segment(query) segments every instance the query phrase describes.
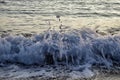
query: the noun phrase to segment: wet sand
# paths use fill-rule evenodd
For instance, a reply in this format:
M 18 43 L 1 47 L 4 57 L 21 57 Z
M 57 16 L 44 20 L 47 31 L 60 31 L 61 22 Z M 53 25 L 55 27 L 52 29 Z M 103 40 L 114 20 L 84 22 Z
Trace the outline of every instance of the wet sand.
M 0 70 L 0 80 L 120 80 L 120 73 L 119 73 L 120 71 L 116 72 L 113 72 L 115 71 L 109 73 L 109 72 L 107 73 L 102 71 L 94 70 L 91 71 L 91 70 L 87 72 L 83 70 L 84 71 L 79 71 L 73 70 L 67 67 L 63 66 L 46 66 L 42 67 L 38 66 L 34 67 L 36 66 L 30 67 L 24 66 L 10 65 L 12 66 L 5 67 L 1 67 Z M 85 72 L 87 73 L 84 73 Z

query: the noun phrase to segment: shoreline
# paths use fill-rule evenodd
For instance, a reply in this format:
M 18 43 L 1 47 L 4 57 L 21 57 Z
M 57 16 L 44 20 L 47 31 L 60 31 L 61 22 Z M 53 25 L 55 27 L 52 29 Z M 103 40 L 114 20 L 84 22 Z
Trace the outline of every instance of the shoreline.
M 83 74 L 82 72 L 85 70 L 81 71 L 72 70 L 64 66 L 47 66 L 41 67 L 37 66 L 29 67 L 14 65 L 9 65 L 11 66 L 7 66 L 6 68 L 4 67 L 2 72 L 2 67 L 0 70 L 0 74 L 4 75 L 4 77 L 0 76 L 0 80 L 109 80 L 107 79 L 112 80 L 119 80 L 120 78 L 120 69 L 119 71 L 118 69 L 119 73 L 113 73 L 109 72 L 111 73 L 108 72 L 108 73 L 97 70 L 94 69 L 94 70 L 88 73 L 87 72 Z M 85 77 L 85 75 L 90 75 L 89 77 Z M 92 73 L 93 75 L 90 74 Z M 6 74 L 3 74 L 4 73 Z

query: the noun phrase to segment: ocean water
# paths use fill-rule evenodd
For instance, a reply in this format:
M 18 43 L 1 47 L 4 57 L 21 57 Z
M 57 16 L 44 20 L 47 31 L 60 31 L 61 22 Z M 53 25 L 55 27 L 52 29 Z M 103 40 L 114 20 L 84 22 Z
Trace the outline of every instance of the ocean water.
M 5 3 L 0 2 L 1 6 L 0 13 L 3 14 L 14 14 L 18 15 L 23 14 L 28 14 L 47 16 L 52 16 L 58 13 L 62 15 L 63 16 L 81 17 L 94 17 L 98 16 L 107 17 L 119 17 L 120 15 L 120 1 L 118 0 L 73 0 L 75 1 L 71 0 L 33 0 L 35 1 L 29 0 L 3 0 L 4 2 Z
M 120 37 L 119 35 L 109 36 L 102 36 L 94 31 L 88 28 L 84 28 L 79 30 L 77 29 L 71 30 L 67 31 L 60 29 L 60 31 L 53 30 L 49 30 L 41 34 L 30 36 L 32 37 L 27 37 L 22 35 L 16 36 L 8 35 L 10 36 L 1 37 L 0 40 L 0 63 L 4 64 L 9 63 L 15 64 L 13 63 L 15 63 L 27 65 L 60 65 L 58 64 L 63 65 L 85 65 L 89 64 L 91 66 L 95 66 L 99 65 L 99 67 L 103 66 L 109 69 L 111 69 L 120 65 L 120 53 L 119 55 L 120 49 Z
M 120 1 L 118 0 L 0 0 L 0 33 L 12 33 L 16 34 L 17 33 L 40 33 L 40 31 L 43 31 L 47 29 L 49 25 L 53 27 L 58 28 L 58 27 L 61 23 L 66 26 L 74 28 L 88 27 L 92 28 L 99 27 L 101 28 L 99 30 L 103 31 L 104 30 L 114 28 L 119 28 L 120 22 Z M 61 19 L 61 21 L 60 23 L 56 17 L 58 15 L 59 15 Z
M 19 64 L 24 66 L 39 65 L 41 66 L 46 65 L 53 65 L 57 66 L 61 65 L 73 67 L 73 69 L 71 70 L 79 71 L 83 69 L 85 70 L 85 72 L 83 71 L 86 77 L 87 77 L 87 72 L 88 72 L 90 76 L 95 74 L 91 71 L 91 68 L 96 67 L 101 68 L 99 69 L 114 70 L 118 70 L 119 72 L 120 62 L 120 32 L 120 1 L 118 0 L 0 0 L 0 56 L 0 66 L 3 67 L 9 64 Z M 1 75 L 4 71 L 2 69 Z M 4 76 L 3 74 L 2 77 Z
M 17 36 L 13 35 L 5 36 L 0 38 L 0 75 L 1 73 L 0 78 L 6 79 L 27 78 L 35 77 L 40 76 L 44 78 L 45 77 L 49 78 L 58 76 L 62 75 L 60 74 L 65 75 L 60 77 L 69 76 L 68 79 L 72 80 L 76 79 L 85 78 L 90 78 L 96 76 L 94 75 L 98 75 L 94 78 L 100 80 L 102 79 L 99 76 L 98 71 L 94 71 L 97 67 L 97 70 L 101 70 L 104 72 L 114 72 L 119 74 L 120 66 L 120 36 L 119 34 L 113 35 L 107 35 L 103 36 L 88 28 L 84 28 L 80 29 L 71 29 L 67 30 L 61 29 L 59 31 L 53 30 L 50 29 L 40 34 L 33 35 L 28 37 L 21 35 Z M 116 76 L 108 77 L 102 76 L 106 78 L 102 78 L 104 79 L 111 78 L 111 80 L 116 77 L 116 80 L 120 79 L 116 74 Z M 68 71 L 66 70 L 72 70 L 65 73 L 64 72 L 64 71 Z M 58 72 L 62 70 L 63 71 L 62 73 Z M 59 75 L 55 75 L 54 72 L 58 74 Z M 50 66 L 54 66 L 51 69 Z M 46 70 L 49 69 L 49 71 Z M 49 67 L 44 67 L 47 66 Z M 60 69 L 58 68 L 61 67 Z

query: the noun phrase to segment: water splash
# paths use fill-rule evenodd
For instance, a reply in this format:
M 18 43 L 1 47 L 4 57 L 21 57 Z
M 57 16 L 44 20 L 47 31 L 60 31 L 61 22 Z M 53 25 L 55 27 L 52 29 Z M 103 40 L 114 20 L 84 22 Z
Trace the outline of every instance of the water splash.
M 25 37 L 21 35 L 19 36 L 7 36 L 3 38 L 0 38 L 0 63 L 4 64 L 9 63 L 13 63 L 11 64 L 17 63 L 27 65 L 35 65 L 33 64 L 42 65 L 65 65 L 84 65 L 88 64 L 92 66 L 104 66 L 108 68 L 110 68 L 114 66 L 120 66 L 120 37 L 119 35 L 109 36 L 101 36 L 94 31 L 90 29 L 86 28 L 82 28 L 84 29 L 76 30 L 70 30 L 66 32 L 61 32 L 53 30 L 49 30 L 41 34 L 30 36 L 32 37 Z

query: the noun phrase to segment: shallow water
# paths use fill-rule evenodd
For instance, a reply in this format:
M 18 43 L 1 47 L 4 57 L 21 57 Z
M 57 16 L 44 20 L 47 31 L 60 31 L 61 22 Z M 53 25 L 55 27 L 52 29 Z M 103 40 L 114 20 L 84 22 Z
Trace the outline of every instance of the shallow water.
M 87 70 L 87 74 L 85 69 L 84 71 L 83 69 L 83 72 L 77 71 L 73 71 L 70 69 L 68 69 L 64 66 L 53 67 L 51 66 L 39 67 L 31 66 L 33 67 L 28 67 L 20 66 L 22 67 L 15 65 L 10 65 L 12 66 L 0 67 L 0 79 L 2 80 L 120 80 L 120 76 L 119 76 L 120 74 L 104 73 L 103 72 L 98 74 L 94 74 L 94 73 L 90 71 L 92 70 Z M 86 76 L 86 79 L 85 78 Z
M 104 28 L 107 29 L 113 27 L 120 27 L 119 24 L 120 26 L 120 1 L 118 0 L 73 0 L 75 1 L 71 0 L 36 0 L 0 0 L 0 33 L 22 33 L 35 33 L 43 31 L 49 27 L 50 26 L 54 27 L 58 27 L 61 23 L 66 26 L 74 28 L 89 27 L 99 27 L 104 30 Z M 56 17 L 56 15 L 60 15 L 61 17 L 61 21 L 60 23 Z

